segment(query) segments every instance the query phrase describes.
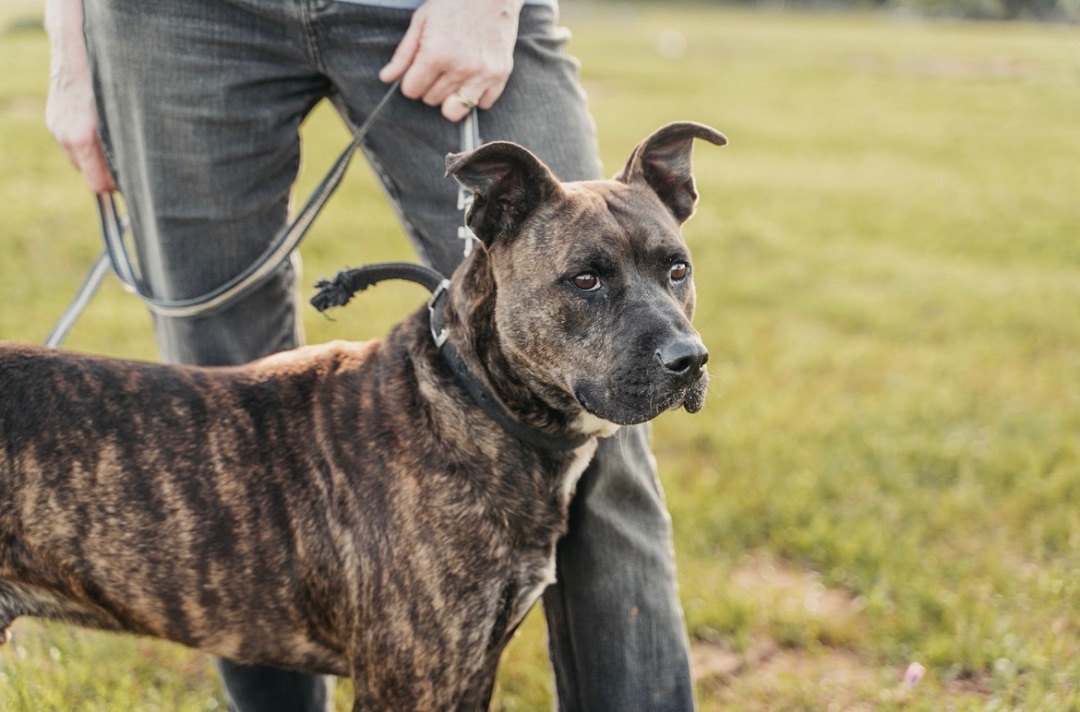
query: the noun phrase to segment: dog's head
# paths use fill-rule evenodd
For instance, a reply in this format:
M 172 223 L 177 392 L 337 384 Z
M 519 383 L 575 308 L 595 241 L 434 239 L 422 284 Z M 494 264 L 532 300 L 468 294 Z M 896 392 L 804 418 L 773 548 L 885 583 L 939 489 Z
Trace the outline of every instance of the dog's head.
M 491 142 L 472 152 L 447 156 L 447 171 L 475 194 L 466 221 L 482 243 L 495 293 L 490 309 L 499 350 L 515 373 L 570 415 L 588 415 L 617 425 L 648 421 L 665 410 L 681 406 L 691 413 L 702 409 L 707 385 L 707 351 L 691 323 L 695 299 L 692 260 L 679 228 L 692 214 L 697 196 L 691 169 L 692 142 L 696 137 L 723 146 L 725 136 L 702 124 L 685 122 L 666 125 L 639 144 L 614 180 L 561 183 L 535 155 L 513 142 Z

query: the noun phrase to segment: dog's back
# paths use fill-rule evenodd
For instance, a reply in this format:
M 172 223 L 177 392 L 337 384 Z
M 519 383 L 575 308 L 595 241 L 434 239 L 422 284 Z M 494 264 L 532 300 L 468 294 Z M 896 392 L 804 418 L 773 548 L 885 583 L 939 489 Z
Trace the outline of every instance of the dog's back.
M 344 586 L 338 564 L 320 560 L 319 542 L 335 535 L 330 494 L 316 486 L 294 486 L 319 471 L 331 478 L 326 454 L 319 446 L 316 390 L 330 387 L 331 374 L 361 367 L 368 351 L 339 344 L 303 349 L 240 368 L 218 369 L 181 368 L 105 359 L 20 345 L 0 345 L 0 444 L 0 628 L 19 614 L 60 618 L 82 625 L 154 635 L 244 660 L 256 646 L 261 657 L 278 647 L 282 662 L 346 672 L 337 621 L 295 621 L 299 610 L 330 610 L 317 601 L 318 591 Z M 320 579 L 314 591 L 300 575 L 314 567 Z M 305 597 L 313 598 L 307 608 L 294 605 Z

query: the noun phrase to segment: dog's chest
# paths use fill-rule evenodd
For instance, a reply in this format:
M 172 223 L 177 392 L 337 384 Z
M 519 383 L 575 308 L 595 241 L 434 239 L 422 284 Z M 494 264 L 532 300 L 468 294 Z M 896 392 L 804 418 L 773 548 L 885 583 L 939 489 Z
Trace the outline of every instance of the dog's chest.
M 556 581 L 556 546 L 560 533 L 556 532 L 552 537 L 547 549 L 532 556 L 524 561 L 526 572 L 523 577 L 525 583 L 519 596 L 511 619 L 513 627 L 519 624 L 547 587 Z M 566 512 L 577 485 L 594 456 L 598 441 L 593 439 L 575 451 L 573 458 L 563 474 L 557 493 L 557 502 L 561 511 Z
M 579 481 L 592 460 L 598 445 L 597 439 L 593 439 L 577 449 L 572 460 L 567 468 L 562 480 L 558 493 L 558 505 L 565 510 L 568 506 Z

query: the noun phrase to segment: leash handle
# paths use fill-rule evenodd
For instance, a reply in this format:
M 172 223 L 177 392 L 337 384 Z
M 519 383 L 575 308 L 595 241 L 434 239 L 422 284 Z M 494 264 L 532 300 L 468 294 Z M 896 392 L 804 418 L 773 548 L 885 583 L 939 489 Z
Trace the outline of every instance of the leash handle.
M 99 196 L 98 200 L 108 254 L 114 270 L 126 289 L 141 298 L 154 313 L 170 317 L 191 317 L 215 310 L 263 283 L 299 245 L 329 198 L 340 184 L 356 150 L 360 146 L 380 112 L 397 91 L 400 80 L 390 87 L 354 135 L 352 140 L 338 158 L 291 223 L 279 231 L 265 252 L 245 270 L 221 286 L 199 297 L 181 300 L 167 300 L 153 297 L 135 269 L 123 239 L 123 223 L 117 210 L 114 195 Z
M 380 112 L 397 91 L 400 84 L 399 80 L 391 85 L 364 122 L 354 134 L 352 141 L 339 156 L 292 222 L 280 231 L 263 254 L 240 274 L 219 287 L 201 296 L 184 300 L 166 300 L 153 297 L 131 258 L 125 242 L 126 221 L 118 207 L 115 194 L 97 195 L 98 213 L 105 249 L 97 258 L 69 305 L 45 340 L 46 346 L 59 347 L 63 343 L 77 319 L 99 288 L 110 266 L 126 291 L 137 296 L 156 314 L 174 317 L 189 317 L 213 311 L 263 283 L 299 245 L 329 198 L 339 185 L 354 155 Z M 461 124 L 461 151 L 472 151 L 480 146 L 478 111 L 475 106 Z M 477 238 L 465 224 L 458 228 L 458 237 L 465 241 L 464 256 L 470 256 Z M 472 193 L 459 184 L 458 208 L 466 214 L 473 200 Z

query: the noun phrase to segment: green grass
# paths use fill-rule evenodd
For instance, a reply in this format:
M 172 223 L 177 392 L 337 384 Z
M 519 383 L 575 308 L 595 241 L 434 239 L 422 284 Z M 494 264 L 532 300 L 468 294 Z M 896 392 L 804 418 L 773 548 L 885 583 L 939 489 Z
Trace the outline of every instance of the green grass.
M 1080 28 L 1017 24 L 925 23 L 876 15 L 747 13 L 700 6 L 565 4 L 596 118 L 607 170 L 614 173 L 637 140 L 667 120 L 692 119 L 715 125 L 732 139 L 722 150 L 701 143 L 694 158 L 702 206 L 685 230 L 695 257 L 699 304 L 697 323 L 712 351 L 710 400 L 702 415 L 666 414 L 655 427 L 655 445 L 676 533 L 682 600 L 698 651 L 732 656 L 737 666 L 700 669 L 698 692 L 702 710 L 949 709 L 1080 710 L 1080 123 Z M 0 229 L 0 338 L 41 341 L 98 249 L 92 202 L 42 127 L 48 51 L 40 30 L 10 24 L 36 14 L 36 2 L 21 0 L 0 15 L 0 66 L 25 68 L 0 78 L 0 190 L 6 213 Z M 174 646 L 22 621 L 0 659 L 0 708 L 16 710 L 121 709 L 211 709 L 223 703 L 207 659 Z M 303 247 L 308 283 L 345 265 L 409 256 L 408 247 L 367 170 L 357 165 Z M 111 283 L 81 319 L 69 347 L 152 359 L 155 349 L 142 308 Z M 502 710 L 549 710 L 551 689 L 540 620 L 534 614 L 505 657 L 496 704 Z M 366 338 L 379 333 L 423 298 L 413 287 L 381 287 L 329 320 L 308 313 L 307 339 Z M 320 109 L 310 122 L 301 197 L 346 141 L 330 112 Z M 914 660 L 928 667 L 926 677 L 912 689 L 901 684 L 902 670 Z M 678 48 L 682 37 L 685 54 L 661 57 L 659 42 Z

